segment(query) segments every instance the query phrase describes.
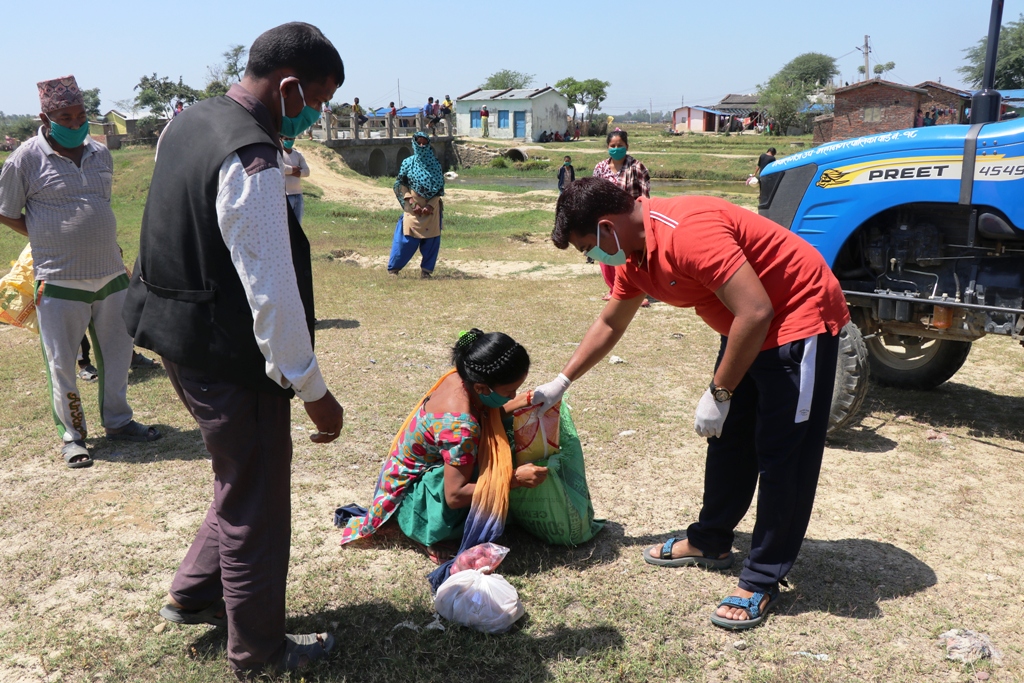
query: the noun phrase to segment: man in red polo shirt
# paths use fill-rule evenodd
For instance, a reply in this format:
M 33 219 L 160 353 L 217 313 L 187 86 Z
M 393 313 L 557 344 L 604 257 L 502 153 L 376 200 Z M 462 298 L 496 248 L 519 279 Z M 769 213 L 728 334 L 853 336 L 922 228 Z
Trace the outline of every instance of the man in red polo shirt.
M 710 620 L 723 628 L 744 629 L 758 625 L 778 597 L 778 587 L 796 559 L 811 514 L 829 418 L 840 331 L 850 318 L 841 287 L 819 253 L 804 240 L 769 220 L 717 198 L 692 196 L 667 199 L 634 198 L 616 186 L 596 178 L 573 182 L 558 199 L 553 240 L 558 249 L 572 246 L 596 260 L 618 267 L 612 297 L 556 380 L 535 389 L 535 402 L 553 406 L 568 387 L 609 353 L 624 333 L 647 294 L 677 307 L 690 307 L 723 338 L 711 383 L 696 407 L 695 430 L 708 439 L 703 506 L 697 522 L 689 526 L 686 536 L 643 551 L 649 564 L 724 569 L 732 565 L 733 530 L 747 512 L 760 479 L 756 524 L 737 590 L 720 603 Z

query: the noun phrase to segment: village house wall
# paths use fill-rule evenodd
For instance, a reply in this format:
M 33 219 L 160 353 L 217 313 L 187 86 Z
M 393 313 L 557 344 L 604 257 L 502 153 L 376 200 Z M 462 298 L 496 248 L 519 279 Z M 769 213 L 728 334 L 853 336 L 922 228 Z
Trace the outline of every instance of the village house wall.
M 836 92 L 832 140 L 842 140 L 909 128 L 913 127 L 916 111 L 921 105 L 922 94 L 911 90 L 893 87 L 883 83 L 873 83 L 868 85 Z
M 953 115 L 938 116 L 938 125 L 960 123 L 964 114 L 965 98 L 947 90 L 926 84 L 922 84 L 916 87 L 929 91 L 927 95 L 923 96 L 921 102 L 921 108 L 925 113 L 933 107 L 937 109 L 948 109 L 954 111 Z

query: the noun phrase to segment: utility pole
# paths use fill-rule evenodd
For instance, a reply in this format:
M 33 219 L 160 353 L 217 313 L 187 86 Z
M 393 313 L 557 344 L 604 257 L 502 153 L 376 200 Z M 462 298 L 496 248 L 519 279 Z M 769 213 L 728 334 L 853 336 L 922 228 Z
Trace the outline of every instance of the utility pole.
M 400 79 L 397 79 L 398 101 L 398 106 L 399 108 L 403 108 L 402 100 L 400 92 Z
M 649 124 L 653 124 L 653 113 L 652 109 L 653 109 L 652 99 L 649 99 Z
M 864 58 L 864 67 L 865 73 L 864 80 L 870 79 L 869 56 L 870 52 L 869 35 L 864 36 L 865 41 L 862 50 Z

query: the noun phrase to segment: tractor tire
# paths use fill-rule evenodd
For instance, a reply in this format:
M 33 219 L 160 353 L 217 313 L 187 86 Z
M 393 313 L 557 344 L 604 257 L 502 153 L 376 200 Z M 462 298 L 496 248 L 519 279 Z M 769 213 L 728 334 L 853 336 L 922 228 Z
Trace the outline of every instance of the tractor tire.
M 842 428 L 857 414 L 867 394 L 871 372 L 866 345 L 860 331 L 855 324 L 849 323 L 841 331 L 839 337 L 839 351 L 828 431 L 829 435 Z
M 932 339 L 900 335 L 898 345 L 886 345 L 881 336 L 877 335 L 867 340 L 872 378 L 881 385 L 903 389 L 929 390 L 937 387 L 952 377 L 963 365 L 967 359 L 972 346 L 971 342 Z

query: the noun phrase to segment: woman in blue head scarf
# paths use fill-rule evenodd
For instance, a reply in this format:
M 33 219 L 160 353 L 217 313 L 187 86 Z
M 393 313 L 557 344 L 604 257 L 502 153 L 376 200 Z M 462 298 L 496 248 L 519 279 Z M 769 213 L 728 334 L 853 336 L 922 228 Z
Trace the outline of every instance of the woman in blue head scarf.
M 413 154 L 403 161 L 394 185 L 394 190 L 403 212 L 396 225 L 387 271 L 395 276 L 409 262 L 418 249 L 421 254 L 421 278 L 429 278 L 434 270 L 439 252 L 443 205 L 441 198 L 444 194 L 444 176 L 442 168 L 431 147 L 426 132 L 416 132 L 413 136 Z

